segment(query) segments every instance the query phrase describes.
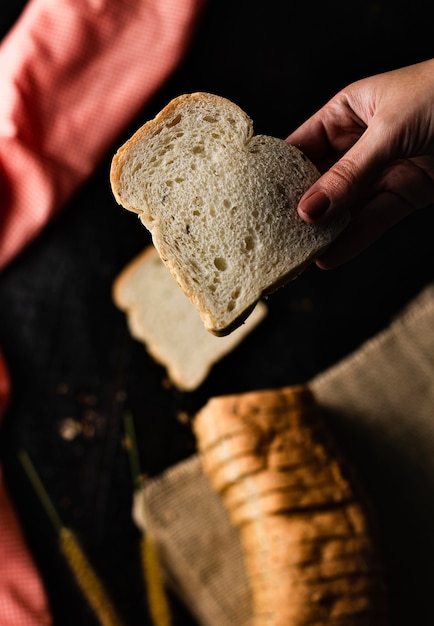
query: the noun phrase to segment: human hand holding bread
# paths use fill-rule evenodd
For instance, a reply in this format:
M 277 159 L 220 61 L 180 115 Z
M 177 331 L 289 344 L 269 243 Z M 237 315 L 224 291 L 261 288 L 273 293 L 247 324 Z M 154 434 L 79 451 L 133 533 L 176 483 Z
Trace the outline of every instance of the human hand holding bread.
M 299 215 L 310 223 L 323 223 L 345 213 L 351 214 L 351 221 L 345 232 L 317 261 L 318 266 L 325 269 L 333 268 L 351 259 L 381 236 L 388 229 L 415 210 L 434 204 L 434 58 L 424 62 L 357 81 L 341 91 L 288 137 L 287 141 L 297 145 L 317 166 L 323 174 L 304 195 L 298 207 Z
M 427 61 L 358 81 L 345 88 L 287 138 L 287 144 L 275 138 L 254 135 L 252 123 L 244 112 L 228 100 L 207 94 L 193 94 L 175 99 L 153 120 L 144 125 L 118 152 L 113 160 L 111 178 L 114 194 L 120 204 L 139 213 L 144 224 L 152 233 L 154 244 L 182 288 L 199 310 L 207 329 L 218 335 L 227 334 L 242 323 L 260 298 L 293 278 L 314 260 L 323 269 L 333 268 L 354 257 L 410 212 L 434 203 L 434 58 Z

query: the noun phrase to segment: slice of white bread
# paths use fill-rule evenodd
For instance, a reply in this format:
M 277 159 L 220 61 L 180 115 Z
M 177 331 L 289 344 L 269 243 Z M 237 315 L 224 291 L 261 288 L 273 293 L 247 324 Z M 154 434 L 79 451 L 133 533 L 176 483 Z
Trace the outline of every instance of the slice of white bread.
M 129 263 L 116 279 L 113 286 L 113 300 L 118 307 L 126 313 L 128 326 L 132 336 L 143 343 L 152 357 L 166 368 L 169 379 L 181 390 L 191 391 L 198 387 L 206 378 L 215 363 L 234 349 L 255 326 L 262 320 L 266 313 L 266 305 L 260 302 L 246 323 L 229 336 L 221 338 L 217 338 L 205 330 L 198 312 L 178 286 L 170 273 L 163 263 L 154 247 L 151 245 Z
M 315 167 L 298 149 L 281 139 L 254 133 L 251 120 L 239 107 L 227 99 L 207 93 L 195 93 L 175 98 L 152 120 L 143 125 L 117 152 L 113 159 L 110 176 L 113 193 L 118 203 L 137 214 L 151 233 L 155 247 L 183 290 L 198 309 L 207 330 L 217 335 L 228 334 L 245 320 L 261 297 L 294 278 L 324 250 L 346 225 L 342 220 L 325 225 L 309 225 L 298 216 L 296 208 L 300 197 L 320 175 Z

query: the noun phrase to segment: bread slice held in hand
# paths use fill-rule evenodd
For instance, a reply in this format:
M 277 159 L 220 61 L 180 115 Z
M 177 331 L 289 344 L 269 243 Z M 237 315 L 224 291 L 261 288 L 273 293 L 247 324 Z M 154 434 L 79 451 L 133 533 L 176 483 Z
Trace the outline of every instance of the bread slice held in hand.
M 336 238 L 345 225 L 341 220 L 321 226 L 305 223 L 297 214 L 297 204 L 302 195 L 320 177 L 316 168 L 298 149 L 281 139 L 254 134 L 252 121 L 237 105 L 222 97 L 206 93 L 194 93 L 175 98 L 152 120 L 143 125 L 115 154 L 111 168 L 111 186 L 117 202 L 127 209 L 138 213 L 142 222 L 151 233 L 154 245 L 182 289 L 198 309 L 206 329 L 217 335 L 227 335 L 245 320 L 260 299 L 297 276 Z

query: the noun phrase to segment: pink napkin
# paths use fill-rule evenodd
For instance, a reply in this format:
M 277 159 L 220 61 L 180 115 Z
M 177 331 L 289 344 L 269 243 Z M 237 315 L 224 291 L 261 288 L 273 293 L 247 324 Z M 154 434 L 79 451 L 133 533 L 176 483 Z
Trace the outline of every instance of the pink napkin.
M 4 268 L 41 230 L 92 172 L 130 122 L 176 67 L 187 48 L 205 0 L 30 0 L 16 23 L 0 45 L 0 270 Z M 0 626 L 44 626 L 51 623 L 50 613 L 43 587 L 31 558 L 3 482 L 0 469 Z M 0 354 L 0 415 L 4 412 L 9 386 L 5 365 Z
M 176 66 L 185 50 L 204 0 L 30 0 L 16 25 L 4 39 L 0 49 L 0 269 L 26 244 L 31 240 L 93 170 L 100 159 L 113 145 L 119 134 L 160 86 Z
M 0 468 L 0 618 L 0 625 L 5 626 L 29 626 L 50 624 L 51 620 L 44 590 L 31 557 L 27 549 L 26 544 L 4 483 L 2 472 Z M 4 361 L 0 354 L 0 421 L 3 415 L 9 400 L 10 389 L 9 380 Z
M 51 623 L 48 607 L 44 591 L 36 569 L 28 550 L 4 483 L 2 472 L 0 468 L 0 561 L 1 565 L 0 576 L 0 622 L 2 626 L 34 625 L 43 626 Z M 0 420 L 6 405 L 9 395 L 9 382 L 3 360 L 0 355 Z

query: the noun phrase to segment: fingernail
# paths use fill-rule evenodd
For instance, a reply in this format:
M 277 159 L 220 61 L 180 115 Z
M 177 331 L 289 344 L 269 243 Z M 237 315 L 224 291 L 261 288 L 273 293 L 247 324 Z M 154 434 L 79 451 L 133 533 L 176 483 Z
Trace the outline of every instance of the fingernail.
M 312 219 L 318 219 L 324 215 L 327 211 L 330 205 L 330 201 L 323 191 L 317 191 L 302 201 L 299 206 L 299 211 L 308 217 Z

